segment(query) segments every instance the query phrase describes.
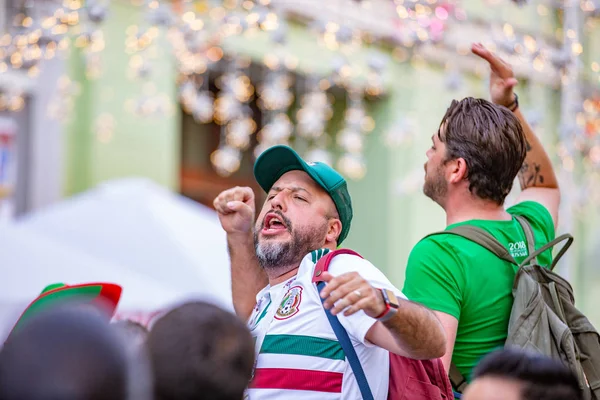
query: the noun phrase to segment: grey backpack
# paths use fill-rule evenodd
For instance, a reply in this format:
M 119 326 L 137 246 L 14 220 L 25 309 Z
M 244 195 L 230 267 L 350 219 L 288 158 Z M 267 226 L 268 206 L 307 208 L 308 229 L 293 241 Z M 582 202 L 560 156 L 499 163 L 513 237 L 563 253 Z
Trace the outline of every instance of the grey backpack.
M 471 225 L 462 225 L 447 231 L 437 232 L 432 235 L 451 234 L 460 236 L 479 244 L 501 259 L 518 267 L 512 290 L 514 301 L 509 321 L 508 334 L 505 346 L 515 346 L 541 353 L 561 360 L 572 369 L 578 378 L 584 400 L 600 400 L 600 336 L 592 324 L 574 305 L 573 290 L 569 282 L 552 271 L 557 263 L 573 242 L 573 236 L 564 234 L 536 250 L 532 227 L 524 217 L 516 216 L 526 236 L 529 252 L 529 256 L 519 265 L 501 243 L 485 230 Z M 537 258 L 543 252 L 564 241 L 565 243 L 548 268 L 539 265 Z M 467 384 L 466 380 L 452 363 L 449 376 L 455 390 L 462 394 Z

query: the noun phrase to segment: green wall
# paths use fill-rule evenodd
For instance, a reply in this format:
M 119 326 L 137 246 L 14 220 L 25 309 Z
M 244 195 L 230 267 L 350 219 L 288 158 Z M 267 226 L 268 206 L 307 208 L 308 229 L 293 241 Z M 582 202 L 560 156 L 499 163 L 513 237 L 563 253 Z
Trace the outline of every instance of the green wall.
M 103 30 L 106 46 L 101 53 L 103 70 L 100 77 L 91 80 L 85 76 L 84 51 L 74 48 L 69 61 L 70 76 L 81 84 L 82 91 L 76 102 L 74 117 L 67 127 L 65 186 L 64 191 L 68 195 L 88 189 L 103 181 L 120 177 L 135 176 L 147 177 L 167 187 L 178 188 L 179 131 L 175 93 L 175 67 L 164 33 L 159 36 L 155 48 L 146 50 L 152 53 L 151 61 L 152 71 L 147 83 L 129 76 L 129 55 L 125 53 L 126 28 L 144 22 L 139 8 L 123 2 L 112 2 L 109 16 L 103 24 Z M 126 101 L 141 98 L 145 93 L 165 94 L 174 108 L 168 116 L 139 117 L 126 110 Z M 111 139 L 107 140 L 98 137 L 96 128 L 101 116 L 112 118 L 115 124 Z

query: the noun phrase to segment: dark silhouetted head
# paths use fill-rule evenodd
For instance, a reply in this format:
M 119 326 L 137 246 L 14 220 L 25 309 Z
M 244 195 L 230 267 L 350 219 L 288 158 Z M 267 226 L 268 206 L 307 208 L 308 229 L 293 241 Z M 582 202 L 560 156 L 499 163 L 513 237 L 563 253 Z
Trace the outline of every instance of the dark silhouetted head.
M 202 302 L 193 302 L 177 307 L 159 319 L 151 329 L 148 339 L 148 349 L 154 376 L 154 392 L 156 400 L 241 400 L 250 379 L 254 357 L 253 340 L 245 324 L 234 315 L 214 305 Z
M 111 330 L 106 320 L 84 308 L 61 307 L 38 314 L 9 336 L 0 354 L 0 400 L 126 400 L 127 366 L 123 348 L 115 333 Z
M 490 354 L 483 359 L 474 370 L 472 376 L 473 380 L 463 396 L 464 400 L 581 400 L 582 396 L 577 379 L 570 369 L 560 361 L 540 354 L 528 352 L 518 348 L 506 348 Z

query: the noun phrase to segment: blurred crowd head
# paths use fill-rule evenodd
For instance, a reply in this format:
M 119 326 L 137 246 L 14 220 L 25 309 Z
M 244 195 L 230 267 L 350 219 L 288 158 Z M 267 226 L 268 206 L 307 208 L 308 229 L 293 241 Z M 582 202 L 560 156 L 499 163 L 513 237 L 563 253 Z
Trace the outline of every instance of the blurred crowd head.
M 85 308 L 64 306 L 59 308 L 45 311 L 33 317 L 7 339 L 0 354 L 0 398 L 4 400 L 55 400 L 62 399 L 125 400 L 127 391 L 127 361 L 123 345 L 116 333 L 98 313 L 93 312 Z
M 249 382 L 254 362 L 254 342 L 244 323 L 218 307 L 207 303 L 194 302 L 182 305 L 166 314 L 155 323 L 148 337 L 148 347 L 151 364 L 154 372 L 154 386 L 155 400 L 186 400 L 190 399 L 221 400 L 238 400 L 243 397 L 243 393 Z
M 463 395 L 463 400 L 536 400 L 540 399 L 549 400 L 582 400 L 582 395 L 577 378 L 569 368 L 559 360 L 551 358 L 545 355 L 515 347 L 507 347 L 491 353 L 482 359 L 473 371 L 472 376 L 472 382 Z
M 234 315 L 212 304 L 193 301 L 172 309 L 157 321 L 150 331 L 141 324 L 128 320 L 109 323 L 104 315 L 91 307 L 83 307 L 79 304 L 62 304 L 40 312 L 23 322 L 6 340 L 0 352 L 0 400 L 108 400 L 191 399 L 240 400 L 249 381 L 254 361 L 253 340 L 245 324 Z

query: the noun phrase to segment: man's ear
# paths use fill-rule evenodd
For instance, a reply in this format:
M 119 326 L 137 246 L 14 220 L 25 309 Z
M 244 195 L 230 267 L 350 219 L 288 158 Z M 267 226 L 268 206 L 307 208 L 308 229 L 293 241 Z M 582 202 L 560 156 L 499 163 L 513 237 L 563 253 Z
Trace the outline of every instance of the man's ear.
M 446 165 L 447 170 L 446 171 L 448 176 L 447 179 L 449 183 L 459 183 L 467 177 L 468 173 L 468 167 L 466 161 L 462 158 L 457 158 L 447 162 Z
M 336 218 L 330 218 L 328 221 L 328 230 L 326 236 L 326 243 L 337 243 L 337 242 L 342 231 L 342 224 L 340 220 Z

